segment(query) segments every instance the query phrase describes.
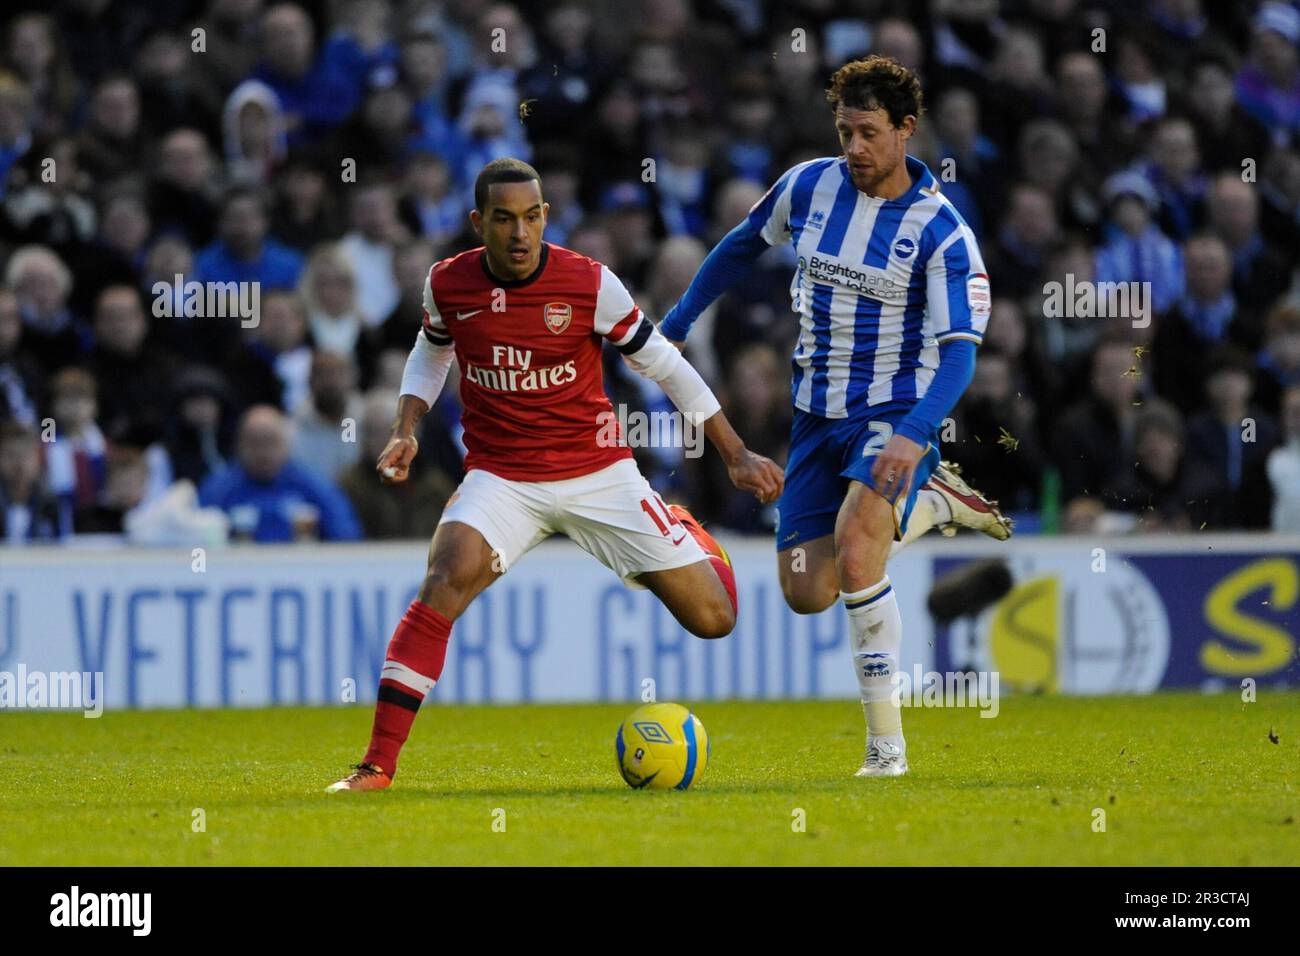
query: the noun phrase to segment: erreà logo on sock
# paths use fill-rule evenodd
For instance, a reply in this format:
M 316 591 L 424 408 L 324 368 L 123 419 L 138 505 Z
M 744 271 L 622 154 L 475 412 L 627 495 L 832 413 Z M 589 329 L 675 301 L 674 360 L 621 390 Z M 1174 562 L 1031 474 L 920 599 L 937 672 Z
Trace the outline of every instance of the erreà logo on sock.
M 78 886 L 72 885 L 70 893 L 57 893 L 51 897 L 50 924 L 55 927 L 131 927 L 134 936 L 148 936 L 151 930 L 151 893 L 81 893 Z

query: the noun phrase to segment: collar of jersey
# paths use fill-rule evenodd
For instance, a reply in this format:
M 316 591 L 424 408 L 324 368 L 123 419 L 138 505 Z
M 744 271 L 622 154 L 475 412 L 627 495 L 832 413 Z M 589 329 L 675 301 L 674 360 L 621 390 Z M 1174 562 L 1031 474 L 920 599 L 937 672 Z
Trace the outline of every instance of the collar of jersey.
M 894 199 L 882 200 L 864 195 L 866 199 L 887 203 L 895 203 L 908 206 L 914 202 L 922 189 L 933 188 L 935 184 L 935 180 L 928 168 L 922 161 L 910 155 L 905 155 L 906 167 L 913 182 L 911 186 L 905 193 Z M 851 182 L 847 159 L 841 156 L 840 167 L 842 175 Z
M 480 254 L 479 260 L 481 267 L 488 280 L 499 287 L 508 288 L 517 288 L 530 284 L 540 277 L 547 264 L 549 252 L 549 243 L 543 242 L 540 253 L 538 266 L 531 274 L 521 279 L 513 280 L 504 280 L 493 274 L 488 267 L 486 249 Z

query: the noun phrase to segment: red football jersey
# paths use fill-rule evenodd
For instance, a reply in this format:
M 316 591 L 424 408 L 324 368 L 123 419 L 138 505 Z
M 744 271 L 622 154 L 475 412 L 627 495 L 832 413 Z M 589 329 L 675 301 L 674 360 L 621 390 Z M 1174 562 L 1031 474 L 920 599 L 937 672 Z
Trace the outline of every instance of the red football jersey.
M 490 274 L 482 246 L 441 261 L 432 267 L 425 283 L 423 333 L 436 347 L 453 345 L 460 369 L 467 470 L 479 468 L 510 480 L 547 481 L 583 476 L 632 455 L 627 447 L 609 440 L 613 410 L 603 388 L 601 341 L 604 337 L 626 354 L 639 350 L 654 331 L 620 281 L 603 264 L 557 245 L 543 243 L 538 269 L 526 279 L 505 282 Z

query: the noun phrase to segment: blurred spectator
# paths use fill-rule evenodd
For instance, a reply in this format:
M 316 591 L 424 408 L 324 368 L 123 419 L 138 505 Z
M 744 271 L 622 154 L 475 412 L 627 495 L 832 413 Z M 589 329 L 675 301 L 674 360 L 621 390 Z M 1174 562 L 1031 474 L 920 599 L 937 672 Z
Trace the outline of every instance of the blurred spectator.
M 1271 494 L 1266 472 L 1267 456 L 1278 440 L 1275 420 L 1252 404 L 1253 370 L 1248 352 L 1227 345 L 1213 352 L 1205 387 L 1209 408 L 1189 421 L 1187 458 L 1196 476 L 1194 487 L 1189 492 L 1208 527 L 1221 529 L 1234 527 L 1267 528 L 1271 506 Z
M 269 86 L 256 80 L 249 80 L 240 84 L 228 97 L 223 112 L 223 141 L 227 169 L 232 182 L 259 185 L 268 185 L 276 168 L 284 158 L 287 149 L 284 117 L 276 94 Z
M 986 345 L 980 349 L 972 381 L 953 416 L 955 441 L 944 444 L 945 454 L 963 466 L 969 475 L 979 475 L 980 489 L 1009 512 L 1024 512 L 1036 507 L 1045 464 L 1044 455 L 1038 443 L 1035 410 L 1029 398 L 1016 394 L 1014 366 L 1006 354 Z
M 268 236 L 269 223 L 264 198 L 256 188 L 236 186 L 228 190 L 223 200 L 220 214 L 218 239 L 199 253 L 194 264 L 200 282 L 258 282 L 264 290 L 295 287 L 303 266 L 301 254 Z
M 1120 173 L 1108 179 L 1103 188 L 1103 197 L 1107 204 L 1107 222 L 1110 237 L 1097 254 L 1095 277 L 1098 283 L 1121 282 L 1149 283 L 1151 307 L 1158 313 L 1166 312 L 1183 292 L 1183 270 L 1181 256 L 1176 245 L 1157 228 L 1152 219 L 1159 201 L 1155 192 L 1141 176 L 1134 173 Z
M 786 460 L 791 422 L 787 365 L 774 347 L 760 343 L 746 347 L 735 357 L 725 389 L 721 390 L 724 411 L 749 448 L 782 464 Z M 751 495 L 737 491 L 728 478 L 725 466 L 718 456 L 707 453 L 695 464 L 703 477 L 701 507 L 728 527 L 752 533 L 771 533 L 775 526 L 774 509 L 760 505 Z
M 234 446 L 235 416 L 230 386 L 218 373 L 203 366 L 193 366 L 179 372 L 174 381 L 171 403 L 176 412 L 169 418 L 166 446 L 175 480 L 189 480 L 198 488 L 209 475 L 224 470 L 232 455 Z
M 539 157 L 536 167 L 545 186 L 545 201 L 548 205 L 545 241 L 568 247 L 569 233 L 581 223 L 584 213 L 578 197 L 579 182 L 576 170 L 577 160 L 566 150 L 555 149 Z M 458 217 L 463 230 L 467 211 L 462 209 Z M 454 237 L 454 233 L 450 236 L 444 236 L 444 242 Z
M 160 142 L 156 172 L 149 186 L 149 206 L 158 232 L 179 231 L 192 249 L 206 245 L 215 234 L 218 192 L 215 162 L 204 134 L 192 128 L 178 128 L 167 134 Z
M 422 30 L 413 30 L 401 39 L 399 54 L 399 79 L 413 102 L 412 114 L 422 139 L 449 143 L 456 134 L 448 108 L 449 81 L 446 45 L 438 35 Z
M 1096 310 L 1074 308 L 1068 290 L 1078 290 L 1095 281 L 1095 255 L 1081 241 L 1067 241 L 1053 248 L 1047 259 L 1043 274 L 1044 284 L 1025 300 L 1025 309 L 1035 327 L 1035 336 L 1052 374 L 1040 394 L 1043 401 L 1055 409 L 1060 402 L 1089 389 L 1091 355 L 1106 326 L 1093 314 Z M 1059 305 L 1048 296 L 1060 296 Z M 990 264 L 990 276 L 996 275 Z
M 205 31 L 206 51 L 200 60 L 209 80 L 220 89 L 229 90 L 248 77 L 257 61 L 260 23 L 259 17 L 263 9 L 263 0 L 209 0 L 205 15 L 197 25 Z
M 378 325 L 386 319 L 396 305 L 400 295 L 393 273 L 393 255 L 395 246 L 409 238 L 397 215 L 397 205 L 393 190 L 382 182 L 355 187 L 351 197 L 351 229 L 338 244 L 339 252 L 352 266 L 356 288 L 356 303 L 362 318 L 368 326 Z
M 1136 34 L 1121 36 L 1116 45 L 1117 62 L 1116 70 L 1120 94 L 1127 107 L 1126 114 L 1128 119 L 1137 124 L 1160 119 L 1167 109 L 1167 91 L 1165 83 L 1152 58 L 1150 51 Z
M 941 160 L 952 160 L 953 181 L 948 183 L 944 168 L 932 171 L 940 174 L 943 179 L 943 193 L 952 201 L 978 238 L 984 234 L 983 223 L 985 215 L 991 215 L 996 207 L 997 197 L 989 194 L 996 190 L 995 166 L 1002 157 L 995 144 L 981 132 L 978 99 L 969 89 L 955 86 L 938 97 L 933 113 L 938 139 L 938 155 Z
M 271 6 L 262 14 L 259 33 L 261 60 L 252 77 L 262 81 L 274 91 L 283 111 L 290 145 L 318 140 L 346 119 L 356 104 L 359 94 L 358 77 L 340 57 L 316 53 L 315 32 L 311 20 L 301 7 L 291 3 L 279 3 Z
M 1148 150 L 1150 159 L 1141 168 L 1158 196 L 1160 220 L 1163 228 L 1170 237 L 1181 240 L 1190 235 L 1202 217 L 1202 207 L 1206 197 L 1207 181 L 1200 169 L 1200 159 L 1195 132 L 1190 122 L 1180 117 L 1168 117 L 1158 123 L 1151 134 Z
M 308 383 L 312 357 L 307 308 L 300 296 L 286 292 L 272 292 L 263 299 L 261 319 L 250 347 L 250 353 L 272 370 L 282 386 L 281 408 L 292 415 L 308 398 Z
M 431 539 L 447 501 L 456 489 L 453 481 L 445 474 L 429 464 L 424 455 L 417 455 L 406 481 L 394 484 L 383 482 L 376 470 L 376 464 L 390 437 L 396 402 L 395 393 L 371 392 L 364 398 L 360 422 L 360 458 L 339 477 L 339 484 L 353 505 L 367 539 Z
M 446 161 L 434 153 L 421 151 L 412 155 L 406 167 L 405 188 L 400 207 L 403 222 L 411 232 L 439 245 L 447 243 L 465 228 L 469 208 L 464 191 L 453 188 L 450 169 Z M 542 180 L 546 185 L 547 200 L 551 202 L 555 185 L 554 178 L 542 170 Z M 547 240 L 563 244 L 559 238 L 552 239 L 553 221 L 548 221 Z
M 1273 129 L 1275 141 L 1300 132 L 1300 57 L 1296 51 L 1300 40 L 1300 11 L 1283 2 L 1265 2 L 1254 18 L 1249 60 L 1237 75 L 1236 93 L 1243 109 L 1267 127 Z
M 1263 167 L 1259 190 L 1261 202 L 1260 230 L 1266 242 L 1285 257 L 1289 257 L 1291 268 L 1300 263 L 1300 149 L 1275 149 L 1269 156 Z
M 77 279 L 72 302 L 77 311 L 89 312 L 93 309 L 95 297 L 108 285 L 121 284 L 136 286 L 146 263 L 151 226 L 149 212 L 143 194 L 129 184 L 105 192 L 101 200 L 97 234 L 93 242 L 80 249 L 73 262 Z
M 1208 197 L 1208 225 L 1226 244 L 1232 259 L 1234 293 L 1241 305 L 1251 311 L 1251 320 L 1257 320 L 1262 310 L 1284 292 L 1289 282 L 1288 261 L 1285 255 L 1269 247 L 1259 230 L 1259 197 L 1256 187 L 1242 181 L 1240 174 L 1225 173 L 1215 178 Z M 1258 330 L 1252 322 L 1250 345 L 1258 344 Z
M 708 144 L 702 127 L 690 122 L 676 122 L 668 129 L 664 151 L 657 162 L 655 194 L 658 198 L 658 210 L 671 236 L 686 234 L 701 238 L 707 227 L 711 204 L 713 184 L 708 157 Z
M 1144 404 L 1136 416 L 1134 426 L 1134 465 L 1118 472 L 1105 496 L 1114 509 L 1137 514 L 1135 530 L 1147 532 L 1158 531 L 1185 531 L 1191 529 L 1185 499 L 1188 493 L 1184 455 L 1183 423 L 1178 411 L 1169 403 L 1157 399 Z
M 41 482 L 41 444 L 35 432 L 28 426 L 11 419 L 0 419 L 0 541 L 9 546 L 19 546 L 35 541 L 50 541 L 60 539 L 72 533 L 71 509 L 63 505 Z
M 95 380 L 87 371 L 74 366 L 67 366 L 54 375 L 50 383 L 50 416 L 54 421 L 53 440 L 45 444 L 45 468 L 50 491 L 71 509 L 75 524 L 97 503 L 104 486 L 107 443 L 96 421 L 98 411 Z
M 600 208 L 605 215 L 608 239 L 612 248 L 612 258 L 604 261 L 627 284 L 634 288 L 642 286 L 646 278 L 646 271 L 655 253 L 654 217 L 645 188 L 637 181 L 613 184 L 601 199 Z
M 1089 396 L 1070 407 L 1054 427 L 1056 454 L 1062 477 L 1062 499 L 1067 503 L 1080 495 L 1103 496 L 1105 489 L 1111 488 L 1133 460 L 1135 404 L 1138 389 L 1136 377 L 1128 372 L 1133 366 L 1133 353 L 1126 341 L 1110 337 L 1101 342 L 1093 354 Z
M 1086 162 L 1102 177 L 1131 161 L 1135 144 L 1135 130 L 1132 124 L 1126 121 L 1111 99 L 1104 70 L 1098 57 L 1090 52 L 1074 51 L 1062 55 L 1056 66 L 1056 83 L 1058 106 L 1064 122 L 1075 138 Z
M 1173 309 L 1159 319 L 1154 346 L 1158 391 L 1172 400 L 1186 414 L 1198 406 L 1203 398 L 1202 387 L 1208 372 L 1207 357 L 1214 344 L 1247 337 L 1248 333 L 1241 320 L 1236 299 L 1231 289 L 1231 263 L 1226 246 L 1217 236 L 1203 234 L 1192 237 L 1184 246 L 1186 289 Z
M 340 244 L 320 244 L 313 252 L 303 276 L 301 295 L 308 311 L 310 332 L 315 349 L 345 356 L 356 356 L 368 374 L 373 362 L 377 332 L 370 329 L 361 311 L 356 270 L 343 252 Z
M 397 304 L 379 328 L 376 343 L 379 349 L 400 349 L 404 361 L 418 333 L 423 313 L 423 294 L 425 282 L 438 256 L 432 244 L 421 239 L 399 245 L 395 252 L 393 263 L 394 278 L 400 293 Z
M 78 534 L 123 534 L 126 515 L 145 502 L 149 486 L 149 468 L 144 449 L 133 445 L 116 443 L 108 447 L 105 463 L 105 486 L 100 499 L 81 516 L 77 528 Z
M 198 494 L 201 506 L 222 508 L 231 518 L 232 537 L 266 543 L 308 539 L 355 541 L 362 533 L 350 504 L 335 485 L 290 458 L 291 425 L 279 410 L 266 406 L 255 406 L 245 414 L 238 429 L 237 462 L 205 479 Z
M 0 420 L 12 419 L 29 428 L 34 427 L 37 420 L 37 410 L 42 404 L 42 372 L 34 357 L 25 349 L 20 349 L 23 337 L 23 328 L 17 298 L 9 288 L 0 287 Z
M 71 257 L 80 245 L 88 241 L 95 233 L 95 208 L 90 196 L 92 181 L 79 167 L 76 140 L 63 136 L 44 143 L 42 157 L 30 156 L 31 160 L 40 164 L 33 168 L 25 184 L 16 184 L 7 194 L 3 208 L 6 229 L 16 241 L 48 246 L 58 254 Z
M 1247 112 L 1237 100 L 1234 93 L 1232 67 L 1218 57 L 1207 57 L 1193 64 L 1191 68 L 1191 83 L 1187 91 L 1186 109 L 1199 132 L 1199 149 L 1204 161 L 1204 168 L 1210 172 L 1231 171 L 1240 174 L 1243 160 L 1249 157 L 1257 161 L 1267 152 L 1269 138 L 1265 127 Z
M 304 153 L 289 157 L 276 179 L 277 189 L 272 220 L 272 232 L 277 238 L 301 252 L 308 252 L 317 242 L 338 240 L 342 235 L 346 224 L 334 196 L 330 191 L 323 169 Z
M 32 99 L 29 89 L 10 73 L 0 72 L 0 201 L 5 198 L 12 169 L 23 161 L 33 144 L 33 134 L 30 121 L 32 110 Z
M 1291 305 L 1285 303 L 1276 307 L 1267 318 L 1264 345 L 1258 357 L 1256 398 L 1265 409 L 1274 414 L 1281 413 L 1281 396 L 1288 388 L 1300 384 L 1300 304 Z
M 99 183 L 139 169 L 143 158 L 143 139 L 140 126 L 141 108 L 139 91 L 134 81 L 125 74 L 114 74 L 101 79 L 95 88 L 90 101 L 89 122 L 77 138 L 78 161 L 82 169 Z
M 163 428 L 163 417 L 168 408 L 175 358 L 149 341 L 149 327 L 138 290 L 128 285 L 114 285 L 104 289 L 97 298 L 93 321 L 95 344 L 85 361 L 98 386 L 99 421 L 108 435 L 115 436 L 129 429 L 137 429 L 161 439 Z
M 293 416 L 294 428 L 292 455 L 295 460 L 314 469 L 322 476 L 336 481 L 343 470 L 357 461 L 359 450 L 357 432 L 361 398 L 356 389 L 356 367 L 350 356 L 321 350 L 313 359 L 309 383 L 310 399 Z
M 644 295 L 638 296 L 638 304 L 654 319 L 662 318 L 685 291 L 703 262 L 708 250 L 699 240 L 688 236 L 679 236 L 661 243 L 648 277 Z M 719 378 L 711 345 L 713 338 L 713 321 L 716 310 L 712 306 L 704 311 L 695 323 L 694 334 L 686 346 L 685 353 L 692 364 L 707 381 L 715 381 Z
M 220 41 L 210 30 L 206 38 L 209 50 L 201 56 L 192 56 L 190 33 L 163 27 L 155 30 L 144 39 L 135 58 L 134 71 L 140 88 L 148 91 L 141 104 L 142 124 L 149 136 L 155 138 L 183 126 L 198 127 L 212 142 L 221 134 L 219 115 L 222 106 L 217 84 L 203 69 L 204 64 L 211 64 L 214 54 L 213 44 L 220 45 Z M 210 4 L 209 10 L 222 6 L 219 2 Z
M 26 246 L 15 251 L 9 259 L 5 272 L 5 285 L 15 292 L 24 326 L 23 347 L 33 355 L 43 371 L 48 374 L 78 359 L 89 345 L 89 332 L 74 316 L 68 306 L 68 298 L 72 288 L 72 276 L 70 270 L 54 252 L 44 246 Z
M 1050 194 L 1038 186 L 1021 184 L 1014 187 L 1009 195 L 1008 209 L 993 243 L 987 243 L 983 252 L 991 284 L 1005 294 L 1019 297 L 1040 290 L 1045 256 L 1050 246 L 1059 236 L 1058 220 Z
M 14 72 L 31 93 L 37 121 L 34 132 L 41 137 L 60 134 L 80 95 L 80 84 L 62 43 L 58 26 L 53 16 L 43 13 L 24 13 L 10 21 L 5 38 L 3 57 L 6 68 Z
M 1266 467 L 1274 498 L 1274 503 L 1271 518 L 1271 529 L 1276 532 L 1296 534 L 1300 532 L 1300 385 L 1291 385 L 1283 394 L 1282 406 L 1283 443 L 1270 452 Z

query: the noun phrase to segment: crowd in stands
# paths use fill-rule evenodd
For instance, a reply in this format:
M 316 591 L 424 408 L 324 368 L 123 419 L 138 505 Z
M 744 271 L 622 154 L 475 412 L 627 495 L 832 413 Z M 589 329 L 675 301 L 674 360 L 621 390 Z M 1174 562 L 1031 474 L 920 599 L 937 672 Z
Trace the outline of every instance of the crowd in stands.
M 655 320 L 676 302 L 709 250 L 792 164 L 839 151 L 823 88 L 836 66 L 869 52 L 890 56 L 921 73 L 927 105 L 910 150 L 930 167 L 979 240 L 993 289 L 992 315 L 971 386 L 946 425 L 944 453 L 1033 533 L 1300 529 L 1300 4 L 1278 0 L 782 0 L 332 0 L 328 2 L 64 0 L 55 4 L 8 0 L 0 49 L 0 544 L 120 533 L 179 481 L 192 482 L 200 505 L 224 511 L 232 538 L 261 541 L 427 538 L 464 472 L 456 373 L 421 427 L 421 452 L 408 483 L 386 486 L 373 471 L 391 425 L 404 363 L 421 323 L 421 285 L 433 262 L 477 245 L 467 219 L 475 174 L 487 160 L 513 155 L 537 166 L 550 209 L 546 238 L 607 263 Z M 791 249 L 769 249 L 749 279 L 705 312 L 686 348 L 750 447 L 784 462 L 791 417 L 789 360 L 799 325 L 790 305 Z M 636 449 L 644 471 L 666 499 L 687 502 L 713 527 L 770 534 L 775 514 L 733 488 L 716 457 L 671 446 Z M 652 413 L 672 406 L 607 348 L 606 385 L 613 402 Z M 1150 293 L 1115 316 L 1079 308 L 1071 292 L 1088 284 L 1134 282 Z M 190 283 L 235 283 L 257 290 L 248 313 L 196 310 Z

